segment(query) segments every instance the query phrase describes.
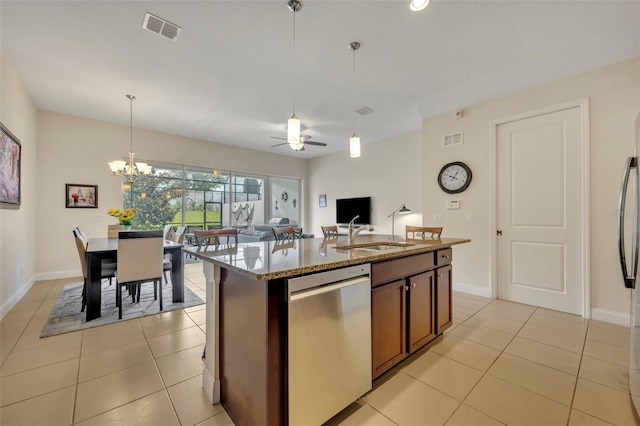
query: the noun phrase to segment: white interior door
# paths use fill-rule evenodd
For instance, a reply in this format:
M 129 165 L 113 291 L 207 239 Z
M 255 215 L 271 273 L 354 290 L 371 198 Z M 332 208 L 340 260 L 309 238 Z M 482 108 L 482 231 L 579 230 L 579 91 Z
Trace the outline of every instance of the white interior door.
M 582 146 L 580 108 L 575 107 L 499 125 L 497 129 L 498 232 L 497 243 L 498 298 L 576 314 L 582 314 L 583 281 L 584 277 L 581 259 L 583 223 L 581 177 L 581 150 Z

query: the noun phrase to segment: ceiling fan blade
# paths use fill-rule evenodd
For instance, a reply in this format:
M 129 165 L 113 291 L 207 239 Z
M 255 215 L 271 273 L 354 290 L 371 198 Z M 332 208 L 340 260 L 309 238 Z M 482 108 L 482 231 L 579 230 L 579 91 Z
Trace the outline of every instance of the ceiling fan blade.
M 276 147 L 286 145 L 288 145 L 288 142 L 284 142 L 286 143 L 275 144 L 277 145 L 273 145 L 270 147 Z
M 275 137 L 271 136 L 270 138 L 274 139 L 283 140 L 287 140 L 287 138 L 277 137 Z
M 326 143 L 311 141 L 305 141 L 304 144 L 306 145 L 323 146 L 327 146 L 327 144 Z

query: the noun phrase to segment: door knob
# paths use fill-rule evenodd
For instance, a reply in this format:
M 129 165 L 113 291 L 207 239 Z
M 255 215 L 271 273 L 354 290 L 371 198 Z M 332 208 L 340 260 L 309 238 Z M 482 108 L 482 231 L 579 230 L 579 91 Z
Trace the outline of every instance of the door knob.
M 411 285 L 412 288 L 415 288 L 416 286 L 415 282 L 414 284 L 413 282 Z

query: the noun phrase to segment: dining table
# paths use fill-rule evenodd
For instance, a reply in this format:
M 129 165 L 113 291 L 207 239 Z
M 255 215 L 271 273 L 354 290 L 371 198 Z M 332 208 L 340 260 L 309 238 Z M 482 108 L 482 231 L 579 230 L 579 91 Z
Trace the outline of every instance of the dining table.
M 100 238 L 91 238 L 88 242 L 86 253 L 87 275 L 86 306 L 86 322 L 101 317 L 101 263 L 106 260 L 113 262 L 117 262 L 118 243 L 118 239 Z M 172 301 L 175 303 L 184 301 L 184 270 L 183 245 L 169 240 L 164 240 L 164 255 L 171 255 L 171 263 Z

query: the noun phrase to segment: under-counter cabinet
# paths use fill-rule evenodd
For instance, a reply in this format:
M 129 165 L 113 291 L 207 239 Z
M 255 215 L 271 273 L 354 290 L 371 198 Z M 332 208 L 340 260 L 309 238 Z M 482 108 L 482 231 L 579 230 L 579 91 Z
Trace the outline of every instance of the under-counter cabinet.
M 386 372 L 408 356 L 430 342 L 451 325 L 451 250 L 444 250 L 434 253 L 429 253 L 372 264 L 372 373 L 374 379 Z

